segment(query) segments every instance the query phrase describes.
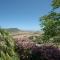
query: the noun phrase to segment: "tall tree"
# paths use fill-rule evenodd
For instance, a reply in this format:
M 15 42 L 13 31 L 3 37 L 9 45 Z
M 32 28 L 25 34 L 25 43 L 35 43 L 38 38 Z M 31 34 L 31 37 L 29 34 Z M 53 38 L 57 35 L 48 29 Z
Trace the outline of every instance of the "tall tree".
M 44 34 L 43 35 L 43 39 L 45 42 L 50 40 L 49 39 L 55 36 L 60 36 L 60 13 L 58 13 L 53 11 L 49 13 L 49 14 L 42 17 L 40 18 L 42 19 L 40 19 L 42 23 L 41 24 L 43 27 Z M 53 10 L 54 9 L 59 8 L 60 6 L 60 0 L 53 0 L 52 3 Z
M 52 0 L 52 7 L 55 9 L 60 7 L 60 0 Z
M 43 27 L 44 35 L 44 39 L 49 40 L 49 38 L 53 37 L 59 34 L 60 34 L 59 32 L 60 30 L 58 30 L 60 27 L 60 14 L 58 13 L 52 12 L 48 15 L 46 15 L 41 18 L 42 25 Z

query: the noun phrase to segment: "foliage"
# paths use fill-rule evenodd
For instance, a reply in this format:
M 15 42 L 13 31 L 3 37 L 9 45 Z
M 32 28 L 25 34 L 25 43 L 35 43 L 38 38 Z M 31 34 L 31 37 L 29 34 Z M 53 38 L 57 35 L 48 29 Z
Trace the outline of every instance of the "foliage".
M 29 47 L 30 48 L 25 48 L 22 46 L 17 46 L 17 51 L 20 56 L 20 60 L 30 60 L 30 54 L 31 48 Z
M 45 44 L 44 45 L 38 46 L 32 46 L 34 47 L 27 49 L 22 48 L 24 47 L 19 47 L 18 45 L 18 50 L 17 48 L 19 55 L 20 53 L 20 59 L 23 60 L 53 60 L 51 59 L 56 60 L 60 60 L 60 50 L 58 49 L 59 48 L 53 45 Z
M 40 36 L 30 36 L 29 39 L 38 44 L 44 43 L 43 42 L 42 37 Z
M 60 43 L 60 36 L 55 36 L 52 38 L 52 42 L 59 45 Z
M 52 5 L 54 9 L 59 8 L 60 6 L 60 0 L 52 0 Z
M 12 38 L 9 34 L 8 32 L 3 29 L 0 28 L 0 60 L 9 60 L 7 59 L 12 60 L 19 60 L 18 56 L 15 50 L 15 43 L 13 38 L 12 40 Z
M 48 40 L 52 37 L 59 35 L 60 35 L 60 13 L 51 12 L 50 14 L 42 17 L 41 20 L 43 28 L 44 33 L 43 36 L 43 40 L 47 41 Z
M 59 41 L 60 44 L 60 38 L 58 39 L 58 38 L 55 38 L 56 36 L 59 36 L 60 37 L 60 13 L 54 12 L 54 10 L 50 12 L 48 15 L 45 15 L 45 16 L 41 17 L 40 21 L 41 20 L 41 24 L 43 28 L 42 29 L 43 29 L 43 31 L 44 32 L 42 36 L 43 38 L 42 38 L 43 42 L 47 43 L 46 42 L 53 42 L 53 43 L 57 43 Z M 60 7 L 60 0 L 52 0 L 52 7 L 53 7 L 53 9 L 55 9 Z M 52 40 L 51 40 L 52 37 Z M 50 40 L 51 40 L 51 41 Z M 53 40 L 53 41 L 52 41 Z
M 33 47 L 32 50 L 32 55 L 31 53 L 32 57 L 31 55 L 31 60 L 60 60 L 60 50 L 56 47 L 52 45 L 48 46 L 42 45 L 44 46 L 38 47 Z
M 33 38 L 33 36 L 31 36 L 28 38 L 32 40 Z

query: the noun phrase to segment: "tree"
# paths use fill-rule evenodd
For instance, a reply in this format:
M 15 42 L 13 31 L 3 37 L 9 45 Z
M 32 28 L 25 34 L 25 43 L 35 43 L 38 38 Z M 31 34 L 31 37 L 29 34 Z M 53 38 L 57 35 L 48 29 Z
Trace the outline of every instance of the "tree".
M 44 33 L 43 36 L 43 41 L 45 42 L 49 41 L 49 39 L 55 36 L 60 36 L 60 13 L 54 12 L 54 10 L 49 13 L 49 14 L 42 17 L 41 17 L 40 21 L 41 19 L 41 24 L 43 28 Z M 60 6 L 60 0 L 53 0 L 52 3 L 53 10 L 54 9 L 59 8 Z
M 60 7 L 60 0 L 52 0 L 52 7 L 55 9 Z
M 41 18 L 42 25 L 43 27 L 44 35 L 44 39 L 49 40 L 49 38 L 53 37 L 57 35 L 58 35 L 58 28 L 56 28 L 60 26 L 60 14 L 58 13 L 52 12 L 48 15 L 46 15 Z

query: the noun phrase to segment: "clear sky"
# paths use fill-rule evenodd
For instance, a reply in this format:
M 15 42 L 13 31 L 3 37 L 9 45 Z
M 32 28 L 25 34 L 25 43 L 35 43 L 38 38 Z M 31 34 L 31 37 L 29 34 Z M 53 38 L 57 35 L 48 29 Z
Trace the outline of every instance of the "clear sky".
M 51 0 L 0 0 L 0 26 L 6 28 L 14 28 L 12 27 L 16 28 L 15 27 L 19 28 L 23 30 L 32 30 L 36 31 L 41 29 L 40 25 L 39 27 L 40 22 L 39 21 L 40 17 L 46 14 L 51 11 L 51 7 L 50 3 L 51 5 Z

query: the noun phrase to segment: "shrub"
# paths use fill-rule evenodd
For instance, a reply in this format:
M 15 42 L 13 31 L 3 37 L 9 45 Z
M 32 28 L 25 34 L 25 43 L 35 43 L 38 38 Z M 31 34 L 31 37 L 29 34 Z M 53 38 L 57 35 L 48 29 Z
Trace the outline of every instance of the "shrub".
M 31 36 L 28 38 L 32 40 L 33 38 L 33 36 Z
M 52 46 L 46 46 L 36 47 L 32 48 L 32 55 L 31 53 L 32 57 L 31 55 L 31 60 L 60 60 L 60 51 L 57 47 L 50 45 Z
M 55 43 L 60 44 L 60 36 L 57 36 L 53 37 L 53 43 Z
M 59 48 L 54 45 L 49 44 L 51 45 L 47 44 L 43 44 L 39 46 L 36 46 L 36 45 L 30 48 L 24 49 L 24 47 L 22 46 L 18 46 L 17 49 L 20 56 L 20 59 L 23 60 L 60 60 L 60 52 Z

